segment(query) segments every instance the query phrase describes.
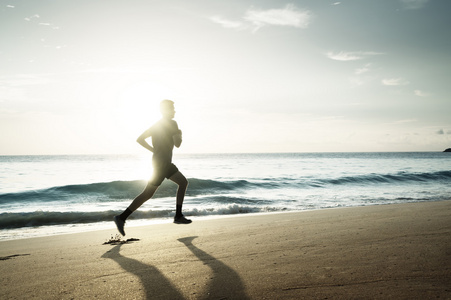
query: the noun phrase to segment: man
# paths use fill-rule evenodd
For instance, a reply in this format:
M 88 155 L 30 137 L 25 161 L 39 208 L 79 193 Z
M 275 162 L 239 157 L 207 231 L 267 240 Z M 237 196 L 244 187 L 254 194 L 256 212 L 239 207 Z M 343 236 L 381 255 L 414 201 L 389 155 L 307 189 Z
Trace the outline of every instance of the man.
M 153 153 L 152 159 L 153 169 L 153 174 L 143 192 L 136 197 L 125 211 L 120 215 L 114 217 L 114 221 L 120 233 L 125 237 L 124 225 L 127 218 L 146 201 L 152 197 L 165 178 L 169 179 L 178 185 L 176 200 L 176 214 L 174 218 L 174 223 L 179 224 L 188 224 L 193 221 L 185 218 L 182 213 L 182 206 L 188 182 L 185 177 L 172 162 L 172 152 L 174 146 L 179 148 L 182 142 L 182 133 L 177 124 L 173 119 L 175 115 L 174 102 L 170 100 L 163 100 L 160 104 L 160 110 L 162 118 L 139 136 L 137 142 L 145 148 Z M 152 146 L 145 140 L 150 137 L 152 138 Z

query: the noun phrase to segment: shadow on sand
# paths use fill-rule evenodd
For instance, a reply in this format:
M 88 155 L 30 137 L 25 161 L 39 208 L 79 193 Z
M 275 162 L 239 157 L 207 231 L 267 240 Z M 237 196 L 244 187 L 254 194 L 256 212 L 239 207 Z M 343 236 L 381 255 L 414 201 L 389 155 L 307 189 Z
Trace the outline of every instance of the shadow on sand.
M 210 280 L 207 284 L 208 287 L 204 295 L 198 295 L 200 299 L 248 299 L 243 283 L 239 276 L 233 269 L 191 243 L 197 237 L 193 236 L 179 239 L 178 240 L 186 246 L 195 256 L 211 269 L 212 273 Z M 120 254 L 120 249 L 124 244 L 120 244 L 115 246 L 102 255 L 102 258 L 108 258 L 113 260 L 120 265 L 123 269 L 139 278 L 145 293 L 147 299 L 185 299 L 182 293 L 155 267 L 124 256 Z
M 219 260 L 192 244 L 192 241 L 197 237 L 195 236 L 177 239 L 181 242 L 200 260 L 207 266 L 210 268 L 213 274 L 208 283 L 208 291 L 204 298 L 205 299 L 249 299 L 245 291 L 245 287 L 239 275 L 231 268 Z
M 120 244 L 115 246 L 110 250 L 103 254 L 101 258 L 110 258 L 120 265 L 124 270 L 138 277 L 141 282 L 143 288 L 147 299 L 184 299 L 183 295 L 171 283 L 157 268 L 151 265 L 142 263 L 142 262 L 120 255 L 120 249 L 124 244 Z M 129 295 L 131 298 L 135 297 L 135 295 Z

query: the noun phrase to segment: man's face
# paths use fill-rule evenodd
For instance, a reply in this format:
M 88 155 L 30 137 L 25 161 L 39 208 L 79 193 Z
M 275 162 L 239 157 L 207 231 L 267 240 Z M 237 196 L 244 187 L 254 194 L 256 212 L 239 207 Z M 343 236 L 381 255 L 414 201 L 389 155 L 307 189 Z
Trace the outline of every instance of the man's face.
M 175 110 L 174 105 L 169 105 L 167 106 L 166 106 L 163 112 L 162 111 L 163 117 L 170 119 L 173 119 L 175 115 Z

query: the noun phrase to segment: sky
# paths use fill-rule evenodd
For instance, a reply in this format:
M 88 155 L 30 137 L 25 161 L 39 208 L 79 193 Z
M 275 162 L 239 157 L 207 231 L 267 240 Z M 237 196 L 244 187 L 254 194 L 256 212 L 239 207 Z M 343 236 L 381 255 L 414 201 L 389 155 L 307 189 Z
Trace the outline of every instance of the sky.
M 138 136 L 160 118 L 158 103 L 168 98 L 175 102 L 177 123 L 183 132 L 183 143 L 178 153 L 312 152 L 435 151 L 451 148 L 451 0 L 347 0 L 339 1 L 317 0 L 294 1 L 266 0 L 76 0 L 0 0 L 0 155 L 81 154 L 100 154 L 147 153 L 135 141 Z

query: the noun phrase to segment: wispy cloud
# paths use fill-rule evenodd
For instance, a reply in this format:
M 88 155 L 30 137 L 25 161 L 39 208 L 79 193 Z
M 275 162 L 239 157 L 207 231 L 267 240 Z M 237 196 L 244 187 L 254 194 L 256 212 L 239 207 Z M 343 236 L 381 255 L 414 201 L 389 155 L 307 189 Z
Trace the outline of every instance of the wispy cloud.
M 430 95 L 430 94 L 421 90 L 414 90 L 414 94 L 419 97 L 429 97 Z
M 284 8 L 278 9 L 272 9 L 264 10 L 251 8 L 247 10 L 241 20 L 237 21 L 230 20 L 220 16 L 215 16 L 208 18 L 213 22 L 219 24 L 225 28 L 238 30 L 249 29 L 254 32 L 265 26 L 285 26 L 289 27 L 302 28 L 304 29 L 308 27 L 312 21 L 313 15 L 309 10 L 301 10 L 292 4 L 287 4 Z
M 34 15 L 29 17 L 23 18 L 27 21 L 30 21 L 36 18 L 40 18 L 41 17 L 37 14 Z
M 284 7 L 286 8 L 278 9 L 260 10 L 256 10 L 252 9 L 247 11 L 244 19 L 254 24 L 257 29 L 267 25 L 285 26 L 289 26 L 299 28 L 307 28 L 310 23 L 312 19 L 312 15 L 310 11 L 302 11 L 298 9 L 292 4 L 289 4 Z
M 246 29 L 247 26 L 242 22 L 236 21 L 231 21 L 224 18 L 220 16 L 213 16 L 209 18 L 209 19 L 215 23 L 219 24 L 220 25 L 225 28 L 232 29 L 236 29 L 240 30 L 242 29 Z
M 370 68 L 371 64 L 367 64 L 361 68 L 357 68 L 355 71 L 355 75 L 360 75 L 366 73 L 370 71 Z
M 370 76 L 363 75 L 371 71 L 371 63 L 367 63 L 362 67 L 355 69 L 354 74 L 353 76 L 349 78 L 349 80 L 352 86 L 361 86 L 372 80 Z
M 395 86 L 408 85 L 409 83 L 410 82 L 403 78 L 391 78 L 387 79 L 384 79 L 382 80 L 382 84 L 388 86 Z
M 24 20 L 29 22 L 36 23 L 40 26 L 52 27 L 50 28 L 55 29 L 59 29 L 59 26 L 57 26 L 51 23 L 47 22 L 38 22 L 34 20 L 40 18 L 40 15 L 36 14 L 29 17 L 24 18 Z
M 342 61 L 354 61 L 363 59 L 369 57 L 369 56 L 380 55 L 384 54 L 385 53 L 375 52 L 363 52 L 365 51 L 349 52 L 342 51 L 337 53 L 333 52 L 327 52 L 326 55 L 329 58 L 333 60 Z
M 331 5 L 335 6 L 341 4 L 341 2 L 335 2 L 331 4 Z
M 55 26 L 54 24 L 50 23 L 46 23 L 42 22 L 42 23 L 37 24 L 43 26 L 48 26 L 52 28 L 53 29 L 59 29 L 59 26 Z
M 400 1 L 402 4 L 404 9 L 413 9 L 411 10 L 419 9 L 423 8 L 429 1 L 430 0 L 400 0 Z

